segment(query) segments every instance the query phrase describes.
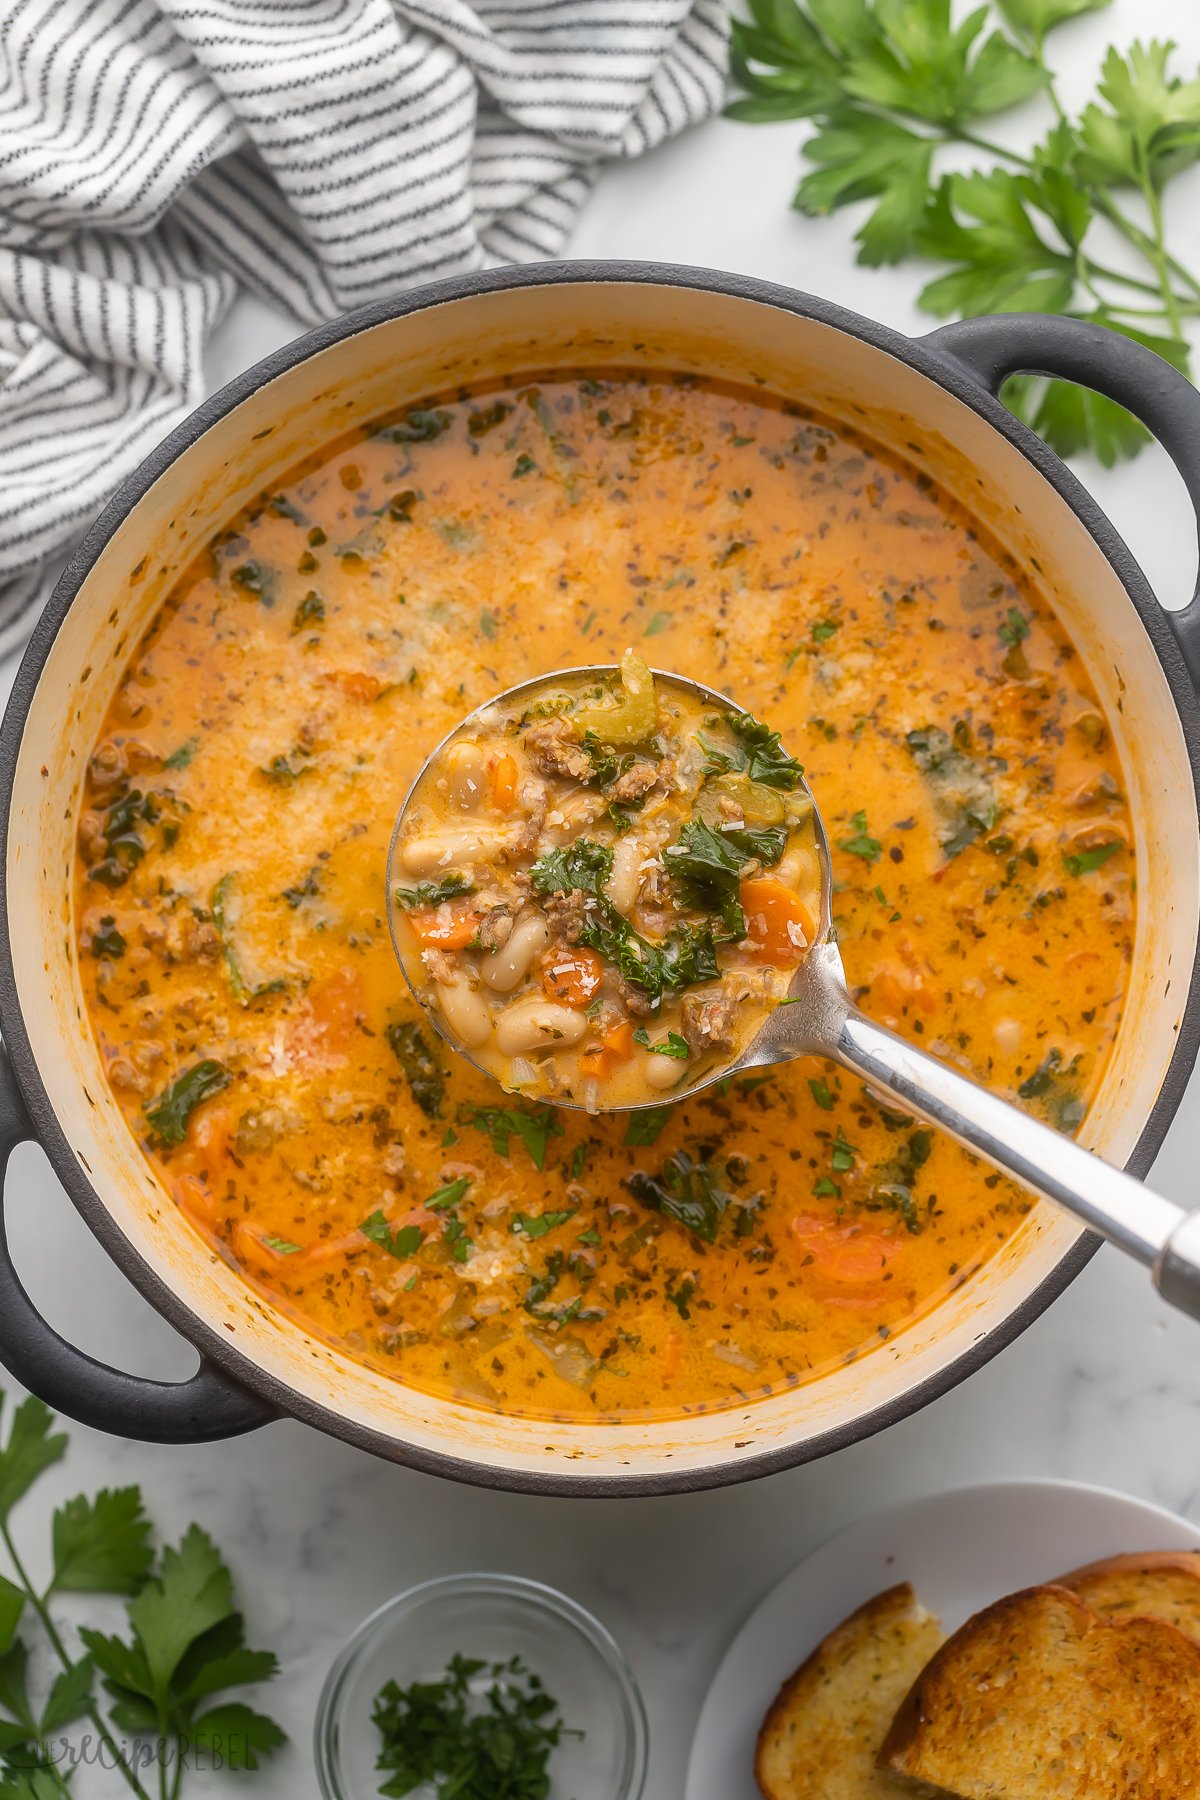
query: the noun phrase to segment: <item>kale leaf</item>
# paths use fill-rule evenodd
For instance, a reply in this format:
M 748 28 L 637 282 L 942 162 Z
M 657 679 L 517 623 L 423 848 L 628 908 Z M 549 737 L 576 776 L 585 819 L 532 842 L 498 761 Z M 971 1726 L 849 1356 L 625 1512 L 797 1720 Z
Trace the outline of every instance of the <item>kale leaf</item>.
M 145 1116 L 150 1126 L 152 1139 L 160 1146 L 169 1147 L 179 1145 L 185 1140 L 192 1113 L 204 1102 L 229 1085 L 231 1077 L 225 1066 L 215 1059 L 206 1058 L 186 1070 L 165 1090 L 145 1107 Z
M 722 1220 L 735 1196 L 721 1182 L 728 1177 L 724 1168 L 701 1159 L 695 1160 L 682 1149 L 665 1160 L 657 1177 L 637 1170 L 623 1182 L 631 1194 L 646 1206 L 675 1220 L 710 1244 L 716 1241 Z
M 416 1104 L 430 1118 L 439 1118 L 445 1091 L 445 1076 L 434 1051 L 416 1021 L 399 1020 L 388 1025 L 386 1033 L 388 1042 L 399 1063 Z

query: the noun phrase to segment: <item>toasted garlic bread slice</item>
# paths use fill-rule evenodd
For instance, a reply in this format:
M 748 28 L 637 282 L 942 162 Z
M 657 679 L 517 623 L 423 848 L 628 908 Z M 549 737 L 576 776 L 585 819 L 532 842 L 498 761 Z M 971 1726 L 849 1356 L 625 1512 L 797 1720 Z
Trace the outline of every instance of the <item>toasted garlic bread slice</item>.
M 1086 1602 L 1100 1617 L 1111 1620 L 1136 1615 L 1166 1620 L 1200 1643 L 1200 1551 L 1174 1551 L 1115 1556 L 1086 1566 L 1058 1579 L 1057 1584 L 1068 1588 Z
M 784 1684 L 768 1712 L 759 1733 L 755 1770 L 759 1788 L 770 1800 L 896 1800 L 896 1784 L 875 1769 L 876 1756 L 896 1707 L 944 1637 L 938 1622 L 920 1606 L 910 1584 L 896 1586 L 867 1602 L 835 1629 Z
M 879 1766 L 914 1787 L 922 1783 L 957 1800 L 1200 1800 L 1200 1645 L 1166 1621 L 1133 1616 L 1111 1623 L 1101 1620 L 1081 1598 L 1061 1586 L 1042 1586 L 1008 1596 L 971 1618 L 936 1654 L 898 1711 L 879 1756 Z

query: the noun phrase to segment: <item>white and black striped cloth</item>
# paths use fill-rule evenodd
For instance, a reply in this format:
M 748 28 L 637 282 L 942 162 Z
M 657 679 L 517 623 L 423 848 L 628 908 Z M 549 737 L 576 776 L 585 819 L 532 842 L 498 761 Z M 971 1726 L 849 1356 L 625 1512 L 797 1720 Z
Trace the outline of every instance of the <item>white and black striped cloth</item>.
M 602 159 L 634 156 L 714 112 L 724 95 L 725 0 L 0 0 L 0 655 L 26 636 L 68 550 L 115 485 L 204 394 L 203 344 L 241 283 L 309 323 L 406 286 L 489 264 L 539 260 L 558 253 Z

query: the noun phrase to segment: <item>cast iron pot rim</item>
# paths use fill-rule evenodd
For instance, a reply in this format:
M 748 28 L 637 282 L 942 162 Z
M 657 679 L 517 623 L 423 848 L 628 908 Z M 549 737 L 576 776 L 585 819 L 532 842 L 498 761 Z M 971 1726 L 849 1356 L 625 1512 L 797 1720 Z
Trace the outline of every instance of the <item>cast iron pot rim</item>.
M 875 1408 L 799 1444 L 778 1446 L 734 1461 L 641 1475 L 552 1473 L 497 1467 L 420 1448 L 337 1414 L 265 1371 L 155 1274 L 129 1243 L 93 1187 L 61 1129 L 26 1032 L 16 984 L 8 903 L 7 848 L 14 782 L 26 718 L 50 649 L 84 580 L 114 533 L 161 475 L 212 426 L 262 387 L 334 344 L 378 326 L 441 304 L 524 287 L 613 283 L 673 287 L 755 302 L 828 326 L 884 352 L 951 393 L 1018 449 L 1077 516 L 1110 564 L 1147 632 L 1175 701 L 1191 766 L 1200 830 L 1200 718 L 1190 677 L 1170 623 L 1128 547 L 1090 494 L 1042 440 L 1020 423 L 954 355 L 814 296 L 754 277 L 684 265 L 599 260 L 535 264 L 454 277 L 375 302 L 313 329 L 268 355 L 201 403 L 125 480 L 101 512 L 61 575 L 24 651 L 0 731 L 0 1031 L 38 1141 L 80 1215 L 128 1279 L 195 1348 L 280 1412 L 402 1466 L 488 1488 L 553 1496 L 645 1496 L 706 1490 L 768 1475 L 849 1447 L 908 1417 L 973 1374 L 1031 1325 L 1087 1264 L 1102 1240 L 1084 1230 L 1048 1276 L 1007 1315 L 935 1373 Z M 1184 1091 L 1200 1040 L 1200 943 L 1166 1077 L 1126 1166 L 1139 1177 L 1149 1170 Z

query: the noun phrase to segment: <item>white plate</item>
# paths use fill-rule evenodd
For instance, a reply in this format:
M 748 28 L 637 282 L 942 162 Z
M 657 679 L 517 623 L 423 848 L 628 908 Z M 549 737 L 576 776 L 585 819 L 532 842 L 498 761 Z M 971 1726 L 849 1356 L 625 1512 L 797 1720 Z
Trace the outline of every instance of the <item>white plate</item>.
M 755 1742 L 762 1719 L 779 1686 L 834 1626 L 875 1594 L 902 1580 L 911 1580 L 921 1601 L 952 1630 L 978 1609 L 1009 1592 L 1051 1578 L 1106 1555 L 1140 1550 L 1200 1548 L 1200 1530 L 1158 1507 L 1109 1490 L 1059 1481 L 1025 1481 L 961 1488 L 867 1515 L 821 1546 L 779 1583 L 748 1619 L 721 1663 L 703 1706 L 689 1761 L 686 1800 L 762 1800 L 753 1776 Z

